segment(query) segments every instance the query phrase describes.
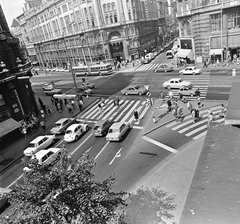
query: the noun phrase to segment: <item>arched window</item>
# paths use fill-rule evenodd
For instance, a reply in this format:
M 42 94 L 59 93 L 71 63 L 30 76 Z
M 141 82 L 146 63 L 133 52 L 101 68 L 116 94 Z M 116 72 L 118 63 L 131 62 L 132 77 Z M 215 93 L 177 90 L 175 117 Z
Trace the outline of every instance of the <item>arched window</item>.
M 111 4 L 109 3 L 108 2 L 107 7 L 108 12 L 111 11 Z
M 113 17 L 111 13 L 110 15 L 110 22 L 112 25 L 113 21 Z
M 115 11 L 116 10 L 115 6 L 115 2 L 112 2 L 112 11 Z
M 114 22 L 117 23 L 118 22 L 116 12 L 114 15 Z
M 109 24 L 108 15 L 106 14 L 105 18 L 106 24 Z
M 130 5 L 129 0 L 126 0 L 127 9 L 128 7 L 129 9 Z
M 105 3 L 103 6 L 103 11 L 106 12 L 107 11 L 107 7 Z
M 90 15 L 94 14 L 93 13 L 92 8 L 90 5 L 89 10 Z
M 92 26 L 93 27 L 95 27 L 94 17 L 91 18 Z
M 133 19 L 131 17 L 131 11 L 129 10 L 128 12 L 129 20 Z

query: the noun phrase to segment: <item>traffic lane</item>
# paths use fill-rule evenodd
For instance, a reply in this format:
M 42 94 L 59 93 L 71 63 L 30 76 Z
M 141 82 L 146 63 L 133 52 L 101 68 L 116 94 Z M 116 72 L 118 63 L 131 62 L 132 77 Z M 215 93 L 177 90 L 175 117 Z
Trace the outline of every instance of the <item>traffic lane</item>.
M 210 86 L 209 85 L 208 90 L 206 97 L 207 99 L 218 100 L 228 100 L 229 98 L 230 92 L 231 90 L 231 86 Z
M 114 190 L 118 191 L 123 190 L 128 190 L 132 186 L 138 184 L 139 180 L 158 164 L 160 163 L 164 164 L 172 154 L 172 153 L 154 145 L 150 144 L 147 141 L 143 140 L 141 135 L 138 130 L 132 131 L 122 143 L 109 143 L 109 148 L 105 149 L 101 156 L 96 160 L 96 166 L 94 169 L 96 176 L 99 180 L 104 180 L 114 173 L 117 181 L 115 185 Z M 118 154 L 118 157 L 115 156 Z

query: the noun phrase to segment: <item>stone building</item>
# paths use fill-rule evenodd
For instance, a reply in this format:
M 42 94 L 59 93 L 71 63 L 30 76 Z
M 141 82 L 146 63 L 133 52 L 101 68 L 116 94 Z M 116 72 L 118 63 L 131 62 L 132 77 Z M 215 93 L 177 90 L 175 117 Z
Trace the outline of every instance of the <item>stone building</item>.
M 13 140 L 15 136 L 20 135 L 19 127 L 21 126 L 19 122 L 27 118 L 31 114 L 33 113 L 38 114 L 37 106 L 31 86 L 29 79 L 31 76 L 31 63 L 27 62 L 23 57 L 19 49 L 19 40 L 13 37 L 11 34 L 8 26 L 2 9 L 0 4 L 0 134 L 1 146 L 10 140 Z
M 210 57 L 213 61 L 217 58 L 221 59 L 222 56 L 225 61 L 227 59 L 234 60 L 239 57 L 240 49 L 240 2 L 232 0 L 177 0 L 177 18 L 179 22 L 179 26 L 180 38 L 193 39 L 195 57 L 200 61 Z
M 21 23 L 21 30 L 26 30 L 29 44 L 33 42 L 39 63 L 44 67 L 64 67 L 69 64 L 68 57 L 71 60 L 73 65 L 94 63 L 111 59 L 122 60 L 129 60 L 138 58 L 155 48 L 164 44 L 164 37 L 167 31 L 166 18 L 166 0 L 93 0 L 49 0 L 45 1 L 41 0 L 37 1 L 26 0 L 25 9 L 21 18 L 24 22 Z M 31 4 L 35 2 L 35 5 Z

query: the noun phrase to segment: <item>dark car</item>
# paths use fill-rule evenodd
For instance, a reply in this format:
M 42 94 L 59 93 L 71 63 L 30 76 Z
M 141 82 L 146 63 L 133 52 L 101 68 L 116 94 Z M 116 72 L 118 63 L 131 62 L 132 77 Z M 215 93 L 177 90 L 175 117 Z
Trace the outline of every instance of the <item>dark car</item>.
M 108 132 L 108 130 L 113 123 L 112 121 L 106 120 L 99 120 L 95 125 L 93 131 L 93 135 L 96 136 L 105 136 Z

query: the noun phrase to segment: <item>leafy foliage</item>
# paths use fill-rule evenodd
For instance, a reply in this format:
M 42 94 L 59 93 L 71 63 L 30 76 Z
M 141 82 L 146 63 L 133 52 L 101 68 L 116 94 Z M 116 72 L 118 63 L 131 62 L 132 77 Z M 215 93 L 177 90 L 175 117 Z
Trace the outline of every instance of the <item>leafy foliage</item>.
M 122 223 L 133 224 L 146 224 L 165 223 L 164 220 L 168 219 L 172 219 L 174 216 L 170 213 L 177 207 L 174 203 L 174 196 L 169 196 L 167 192 L 164 191 L 159 188 L 144 188 L 142 187 L 137 190 L 135 194 L 130 195 L 127 200 L 128 206 L 126 210 L 125 216 Z
M 33 160 L 27 165 L 31 167 L 31 171 L 25 173 L 22 184 L 18 183 L 13 191 L 9 195 L 9 200 L 14 206 L 10 213 L 4 217 L 1 223 L 15 224 L 16 223 L 28 223 L 32 224 L 39 223 L 43 224 L 54 223 L 73 223 L 90 224 L 105 223 L 117 219 L 120 213 L 116 213 L 118 207 L 122 209 L 125 205 L 125 198 L 127 194 L 123 192 L 116 193 L 111 191 L 115 182 L 115 177 L 112 176 L 102 182 L 96 180 L 92 171 L 95 165 L 95 161 L 85 154 L 73 165 L 72 162 L 66 151 L 64 151 L 54 166 L 48 165 L 38 165 L 37 161 Z

